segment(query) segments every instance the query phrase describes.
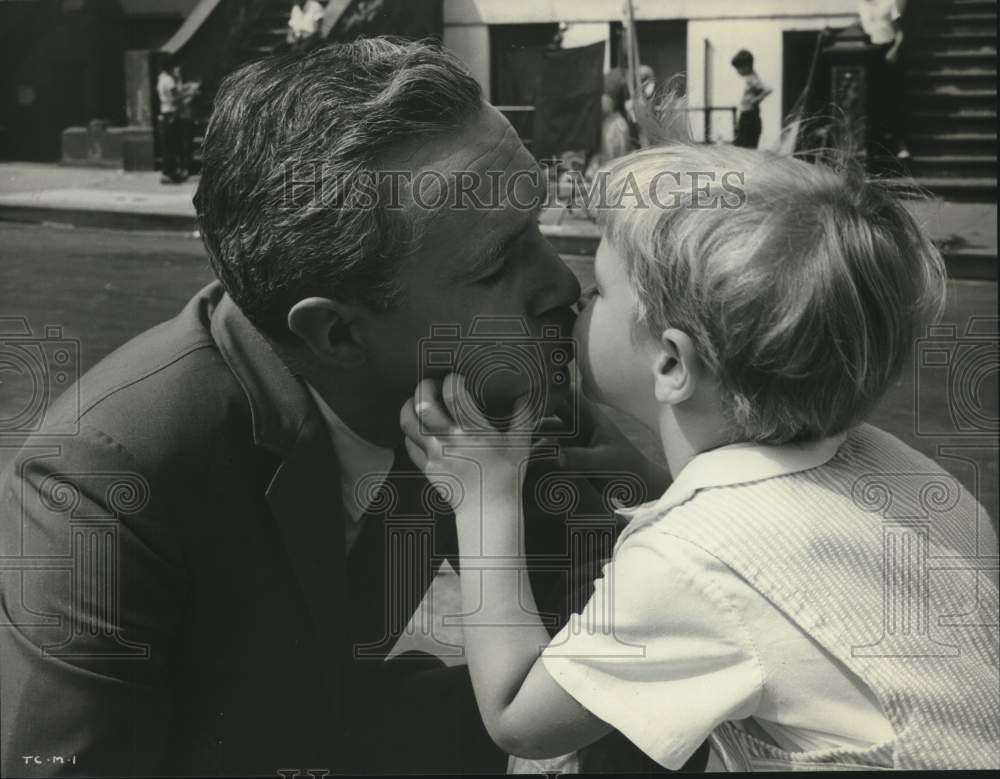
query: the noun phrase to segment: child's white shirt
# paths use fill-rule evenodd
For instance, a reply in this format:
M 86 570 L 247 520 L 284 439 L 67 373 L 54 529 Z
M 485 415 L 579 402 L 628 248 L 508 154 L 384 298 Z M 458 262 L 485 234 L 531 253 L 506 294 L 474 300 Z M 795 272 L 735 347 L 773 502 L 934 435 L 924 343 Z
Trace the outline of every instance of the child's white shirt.
M 743 721 L 744 728 L 790 752 L 846 747 L 861 748 L 890 739 L 894 731 L 867 686 L 727 565 L 696 545 L 657 530 L 658 523 L 669 522 L 668 510 L 689 501 L 699 489 L 758 481 L 816 467 L 830 460 L 843 440 L 842 436 L 813 444 L 768 447 L 740 444 L 709 451 L 693 459 L 661 498 L 636 509 L 582 614 L 574 615 L 545 651 L 542 659 L 549 674 L 584 707 L 619 730 L 651 757 L 670 769 L 678 769 L 718 725 L 725 721 Z

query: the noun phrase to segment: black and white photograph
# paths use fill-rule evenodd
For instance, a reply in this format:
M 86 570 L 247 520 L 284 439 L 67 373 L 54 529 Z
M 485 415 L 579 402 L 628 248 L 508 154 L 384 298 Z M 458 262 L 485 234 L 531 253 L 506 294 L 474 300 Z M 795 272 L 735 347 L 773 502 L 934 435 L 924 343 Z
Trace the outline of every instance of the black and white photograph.
M 719 772 L 1000 770 L 1000 318 L 997 291 L 997 0 L 0 0 L 0 778 L 615 775 Z

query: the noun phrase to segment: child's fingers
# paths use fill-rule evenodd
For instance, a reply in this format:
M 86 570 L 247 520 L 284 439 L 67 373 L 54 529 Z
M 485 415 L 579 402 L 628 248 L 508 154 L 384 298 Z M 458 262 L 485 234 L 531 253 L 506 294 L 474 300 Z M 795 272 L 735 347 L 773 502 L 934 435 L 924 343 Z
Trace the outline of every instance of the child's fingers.
M 400 413 L 400 427 L 407 439 L 412 441 L 422 449 L 427 451 L 434 437 L 432 433 L 424 427 L 415 410 L 414 398 L 409 398 L 404 404 Z
M 439 400 L 437 386 L 433 380 L 425 379 L 418 384 L 414 396 L 414 410 L 422 428 L 425 432 L 444 433 L 450 430 L 453 425 L 453 421 Z

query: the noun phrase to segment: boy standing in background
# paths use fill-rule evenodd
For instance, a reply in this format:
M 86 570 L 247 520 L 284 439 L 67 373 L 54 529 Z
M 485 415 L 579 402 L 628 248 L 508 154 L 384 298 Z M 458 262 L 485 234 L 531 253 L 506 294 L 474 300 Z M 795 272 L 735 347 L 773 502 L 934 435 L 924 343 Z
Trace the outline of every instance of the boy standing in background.
M 750 52 L 743 49 L 734 56 L 731 63 L 745 81 L 744 93 L 741 99 L 734 142 L 736 146 L 755 149 L 757 148 L 762 129 L 759 107 L 760 103 L 772 92 L 771 88 L 764 84 L 754 70 L 754 58 Z

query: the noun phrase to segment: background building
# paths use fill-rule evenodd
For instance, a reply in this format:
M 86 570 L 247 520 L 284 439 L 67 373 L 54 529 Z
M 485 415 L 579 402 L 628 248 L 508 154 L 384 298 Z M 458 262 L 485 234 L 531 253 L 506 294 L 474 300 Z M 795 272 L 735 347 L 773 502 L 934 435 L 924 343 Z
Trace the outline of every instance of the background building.
M 641 62 L 652 66 L 659 81 L 684 74 L 691 107 L 728 107 L 737 105 L 744 85 L 729 63 L 735 53 L 743 47 L 755 54 L 757 74 L 775 91 L 761 106 L 763 128 L 761 147 L 776 142 L 783 117 L 804 87 L 818 32 L 827 27 L 839 29 L 856 22 L 856 0 L 761 0 L 752 3 L 729 0 L 633 0 Z M 617 64 L 622 16 L 622 0 L 537 0 L 531 3 L 507 3 L 488 0 L 444 0 L 444 43 L 465 60 L 495 105 L 509 105 L 521 94 L 517 81 L 509 73 L 508 53 L 516 48 L 543 45 L 551 39 L 561 21 L 569 25 L 562 42 L 567 47 L 607 40 L 607 67 Z M 731 113 L 721 111 L 714 113 L 711 137 L 732 140 Z M 697 138 L 703 136 L 703 115 L 692 111 L 692 124 Z

